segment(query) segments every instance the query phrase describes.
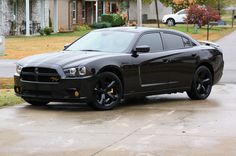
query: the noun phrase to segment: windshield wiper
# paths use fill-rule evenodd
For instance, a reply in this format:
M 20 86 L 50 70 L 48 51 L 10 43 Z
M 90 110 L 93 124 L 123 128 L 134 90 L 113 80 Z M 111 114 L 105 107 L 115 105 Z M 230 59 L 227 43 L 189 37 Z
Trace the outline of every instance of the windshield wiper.
M 84 49 L 79 51 L 95 51 L 100 52 L 101 50 L 88 49 Z

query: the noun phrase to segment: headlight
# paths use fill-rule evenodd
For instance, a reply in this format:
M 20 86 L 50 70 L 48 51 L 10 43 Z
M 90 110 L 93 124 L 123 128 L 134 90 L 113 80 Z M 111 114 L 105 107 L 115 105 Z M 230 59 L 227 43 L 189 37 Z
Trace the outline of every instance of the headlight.
M 76 67 L 78 68 L 73 67 L 73 68 L 64 69 L 64 72 L 67 77 L 74 77 L 85 76 L 87 73 L 87 68 L 84 66 L 80 67 Z
M 87 71 L 86 67 L 79 67 L 78 69 L 79 75 L 83 76 L 86 75 L 86 69 Z
M 21 72 L 23 67 L 21 65 L 17 65 L 16 67 L 16 71 L 19 75 Z

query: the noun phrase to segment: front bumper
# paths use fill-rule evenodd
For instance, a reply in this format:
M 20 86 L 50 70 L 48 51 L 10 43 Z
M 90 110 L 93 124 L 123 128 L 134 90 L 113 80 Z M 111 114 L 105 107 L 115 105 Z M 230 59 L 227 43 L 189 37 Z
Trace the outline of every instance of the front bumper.
M 21 79 L 19 75 L 14 75 L 14 81 L 15 85 L 14 87 L 16 95 L 21 97 L 24 99 L 33 100 L 37 100 L 53 102 L 54 101 L 61 102 L 66 101 L 71 102 L 84 101 L 88 101 L 92 98 L 93 92 L 93 88 L 95 81 L 95 76 L 88 77 L 82 78 L 70 78 L 62 79 L 58 82 L 54 83 L 50 82 L 37 82 L 25 81 Z

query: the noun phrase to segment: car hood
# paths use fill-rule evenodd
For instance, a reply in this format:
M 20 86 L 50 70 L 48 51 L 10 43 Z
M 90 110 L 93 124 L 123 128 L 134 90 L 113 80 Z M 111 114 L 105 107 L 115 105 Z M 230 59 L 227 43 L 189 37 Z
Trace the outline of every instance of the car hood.
M 33 67 L 37 66 L 41 66 L 58 65 L 64 68 L 65 67 L 70 67 L 74 65 L 74 64 L 79 65 L 83 63 L 84 62 L 89 62 L 87 61 L 93 59 L 97 58 L 102 57 L 109 55 L 113 55 L 111 53 L 95 52 L 90 52 L 72 51 L 63 51 L 59 52 L 50 53 L 35 55 L 28 57 L 22 59 L 17 62 L 17 64 L 21 65 L 24 67 L 29 66 Z

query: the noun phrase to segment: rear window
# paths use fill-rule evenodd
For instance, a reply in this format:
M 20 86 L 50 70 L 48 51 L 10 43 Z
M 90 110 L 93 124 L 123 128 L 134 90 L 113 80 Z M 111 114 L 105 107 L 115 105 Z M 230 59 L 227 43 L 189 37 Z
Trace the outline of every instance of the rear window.
M 185 47 L 183 41 L 182 36 L 177 35 L 168 33 L 164 33 L 163 35 L 166 43 L 167 49 L 168 50 L 180 49 Z

